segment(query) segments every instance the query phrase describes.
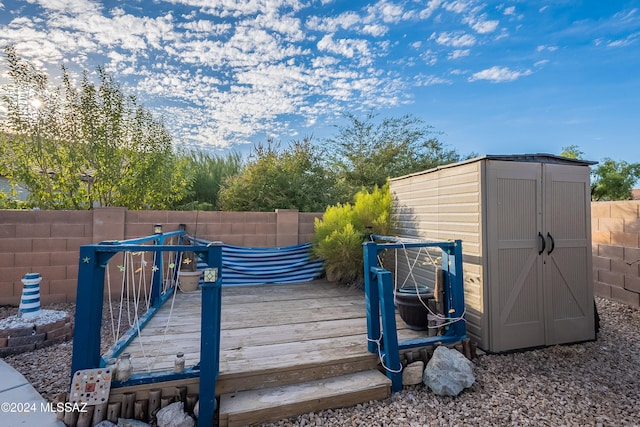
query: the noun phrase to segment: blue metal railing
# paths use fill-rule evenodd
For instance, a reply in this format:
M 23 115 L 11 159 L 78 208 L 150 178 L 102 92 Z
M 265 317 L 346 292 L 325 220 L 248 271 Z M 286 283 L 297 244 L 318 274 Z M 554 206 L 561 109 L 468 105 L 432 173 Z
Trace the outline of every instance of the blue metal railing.
M 141 328 L 153 316 L 175 289 L 173 287 L 162 293 L 162 254 L 168 251 L 177 252 L 192 251 L 204 259 L 207 265 L 202 286 L 202 300 L 200 361 L 199 368 L 186 369 L 183 373 L 163 372 L 134 374 L 130 379 L 117 385 L 127 386 L 200 376 L 199 389 L 200 408 L 198 426 L 211 426 L 216 408 L 215 387 L 219 373 L 220 334 L 221 314 L 221 290 L 222 246 L 218 242 L 207 245 L 164 245 L 165 238 L 173 236 L 181 237 L 185 235 L 184 229 L 125 241 L 107 241 L 99 244 L 81 245 L 80 251 L 71 375 L 71 379 L 78 370 L 97 368 L 104 365 L 105 360 L 100 356 L 101 336 L 101 326 L 104 294 L 105 274 L 109 260 L 119 252 L 153 252 L 154 258 L 152 283 L 150 309 L 140 318 Z M 115 357 L 135 338 L 137 329 L 132 327 L 112 348 L 106 357 Z
M 398 342 L 394 300 L 394 290 L 391 273 L 378 264 L 378 252 L 387 249 L 438 247 L 442 250 L 442 268 L 445 273 L 444 296 L 444 313 L 455 313 L 458 318 L 465 310 L 464 299 L 462 258 L 462 240 L 443 242 L 404 242 L 394 237 L 372 235 L 372 240 L 364 243 L 364 272 L 367 318 L 368 348 L 370 352 L 379 354 L 387 373 L 392 382 L 392 392 L 402 391 L 402 366 L 400 360 L 400 350 L 431 345 L 438 343 L 446 344 L 460 341 L 466 338 L 466 326 L 464 320 L 456 321 L 449 325 L 444 335 L 428 337 Z M 376 240 L 384 242 L 379 244 Z

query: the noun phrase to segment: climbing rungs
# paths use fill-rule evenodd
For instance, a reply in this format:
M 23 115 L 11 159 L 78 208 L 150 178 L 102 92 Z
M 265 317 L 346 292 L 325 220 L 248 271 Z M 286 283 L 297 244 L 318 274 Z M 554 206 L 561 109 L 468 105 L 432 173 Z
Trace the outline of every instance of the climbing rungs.
M 285 386 L 260 389 L 222 395 L 220 399 L 219 426 L 224 427 L 242 426 L 275 421 L 300 414 L 332 408 L 351 406 L 372 400 L 380 400 L 389 396 L 390 392 L 391 381 L 383 374 L 376 370 L 371 370 L 336 377 Z

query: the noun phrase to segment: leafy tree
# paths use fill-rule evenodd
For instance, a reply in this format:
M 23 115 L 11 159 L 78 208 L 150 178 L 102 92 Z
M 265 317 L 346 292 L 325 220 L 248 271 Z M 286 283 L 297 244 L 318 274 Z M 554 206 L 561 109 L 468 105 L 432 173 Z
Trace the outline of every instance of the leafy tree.
M 628 163 L 624 161 L 617 162 L 609 158 L 605 158 L 599 165 L 592 170 L 592 174 L 593 178 L 591 188 L 592 200 L 627 200 L 632 199 L 631 189 L 640 177 L 640 163 Z
M 220 206 L 222 210 L 249 211 L 272 211 L 276 209 L 297 209 L 304 212 L 322 212 L 333 198 L 333 181 L 322 164 L 318 151 L 311 143 L 310 137 L 299 141 L 293 141 L 286 150 L 280 150 L 272 141 L 256 146 L 251 155 L 250 160 L 239 175 L 229 177 L 220 192 Z
M 330 169 L 334 172 L 338 181 L 342 188 L 342 200 L 348 200 L 361 188 L 372 190 L 376 185 L 382 187 L 388 178 L 404 175 L 460 160 L 461 156 L 454 150 L 448 150 L 437 138 L 437 134 L 432 127 L 424 125 L 422 121 L 410 115 L 393 118 L 386 118 L 376 124 L 374 114 L 370 113 L 362 119 L 352 114 L 346 116 L 349 121 L 348 125 L 338 127 L 338 135 L 326 141 Z
M 178 208 L 188 210 L 215 210 L 220 209 L 219 198 L 219 193 L 226 179 L 234 176 L 241 172 L 242 162 L 240 155 L 236 152 L 229 153 L 225 156 L 216 155 L 203 151 L 192 151 L 186 154 L 189 165 L 189 169 L 193 175 L 189 195 L 183 200 L 183 204 Z
M 123 206 L 133 209 L 151 208 L 162 209 L 170 206 L 187 194 L 186 162 L 181 162 L 173 152 L 172 139 L 162 122 L 154 118 L 134 97 L 126 96 L 117 82 L 101 68 L 98 68 L 98 86 L 91 82 L 86 71 L 83 75 L 80 88 L 75 88 L 67 71 L 63 66 L 62 84 L 58 87 L 51 87 L 45 74 L 17 56 L 13 46 L 4 48 L 8 66 L 10 82 L 2 88 L 2 101 L 6 104 L 7 115 L 2 124 L 4 136 L 1 159 L 6 176 L 13 184 L 20 183 L 29 191 L 28 206 L 46 209 L 89 209 L 96 201 L 102 206 Z
M 584 160 L 583 159 L 584 152 L 581 151 L 577 145 L 568 145 L 570 146 L 563 147 L 560 156 L 572 159 Z

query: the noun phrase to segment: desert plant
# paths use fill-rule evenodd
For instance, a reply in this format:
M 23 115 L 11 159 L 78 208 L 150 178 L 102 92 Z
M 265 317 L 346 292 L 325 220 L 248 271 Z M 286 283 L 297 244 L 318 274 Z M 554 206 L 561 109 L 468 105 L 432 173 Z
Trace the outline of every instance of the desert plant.
M 338 204 L 327 208 L 322 218 L 315 219 L 315 232 L 313 242 L 313 250 L 315 255 L 323 259 L 325 263 L 325 269 L 328 278 L 348 285 L 359 286 L 363 284 L 363 242 L 369 237 L 369 233 L 382 234 L 388 234 L 391 227 L 391 197 L 388 183 L 381 188 L 375 186 L 371 192 L 364 189 L 357 193 L 354 199 L 354 203 Z

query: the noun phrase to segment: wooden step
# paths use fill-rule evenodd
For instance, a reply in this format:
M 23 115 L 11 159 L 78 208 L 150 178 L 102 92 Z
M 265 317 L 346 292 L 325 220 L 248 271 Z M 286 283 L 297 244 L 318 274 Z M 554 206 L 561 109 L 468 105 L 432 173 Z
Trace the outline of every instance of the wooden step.
M 225 427 L 243 426 L 271 422 L 297 415 L 332 408 L 346 407 L 373 400 L 380 400 L 388 397 L 390 393 L 391 381 L 383 374 L 376 370 L 370 370 L 325 379 L 290 385 L 225 394 L 220 397 L 219 425 Z

